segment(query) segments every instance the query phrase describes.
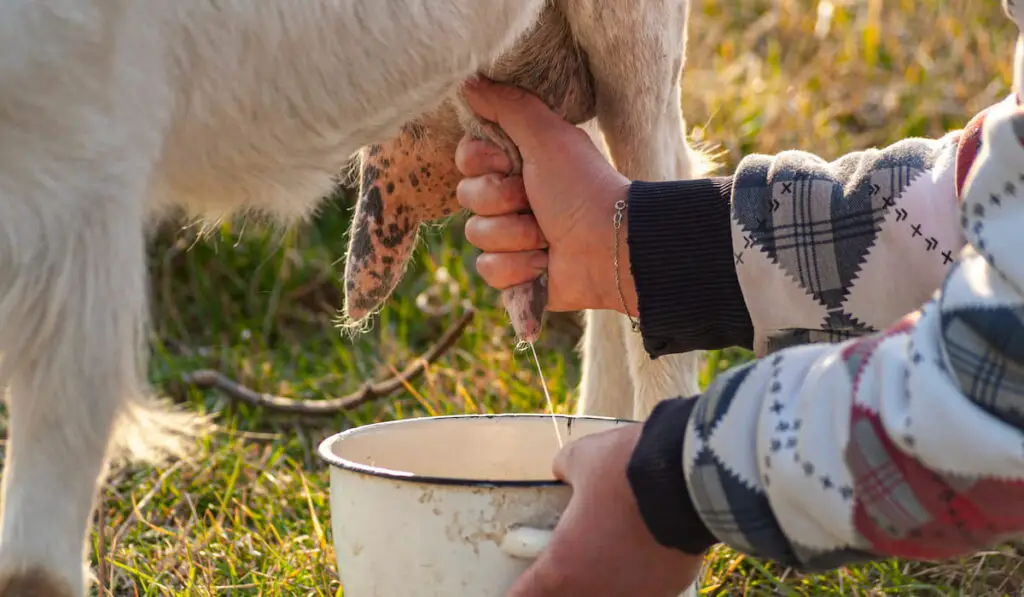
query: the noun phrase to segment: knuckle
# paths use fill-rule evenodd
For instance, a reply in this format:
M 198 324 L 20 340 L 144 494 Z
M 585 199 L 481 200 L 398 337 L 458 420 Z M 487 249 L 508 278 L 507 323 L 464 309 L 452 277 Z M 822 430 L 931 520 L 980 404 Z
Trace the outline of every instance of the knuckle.
M 529 230 L 528 234 L 533 248 L 544 248 L 547 243 L 542 230 L 533 215 L 525 215 L 524 218 L 529 226 Z
M 486 204 L 492 212 L 501 212 L 504 201 L 504 177 L 496 173 L 490 173 L 481 178 L 485 181 L 481 190 L 481 201 Z
M 590 155 L 582 150 L 592 143 L 588 133 L 579 127 L 572 126 L 567 129 L 562 129 L 553 140 L 553 149 L 558 152 L 569 155 Z
M 509 84 L 495 84 L 496 95 L 505 100 L 514 101 L 518 101 L 527 96 L 527 93 L 521 88 L 517 86 Z
M 504 174 L 512 170 L 512 161 L 506 151 L 496 145 L 492 145 L 489 149 L 485 157 L 481 158 L 485 166 L 489 171 L 500 174 Z
M 456 148 L 454 161 L 457 169 L 464 176 L 471 177 L 493 172 L 506 172 L 509 168 L 508 164 L 509 159 L 503 150 L 493 142 L 467 134 L 463 136 Z
M 521 189 L 521 177 L 518 176 L 502 177 L 498 182 L 499 188 L 498 192 L 500 201 L 505 205 L 511 207 L 518 205 L 520 203 Z
M 482 139 L 477 139 L 469 146 L 467 159 L 470 168 L 475 172 L 488 172 L 494 169 L 491 165 L 493 157 L 497 150 L 494 146 L 487 141 Z

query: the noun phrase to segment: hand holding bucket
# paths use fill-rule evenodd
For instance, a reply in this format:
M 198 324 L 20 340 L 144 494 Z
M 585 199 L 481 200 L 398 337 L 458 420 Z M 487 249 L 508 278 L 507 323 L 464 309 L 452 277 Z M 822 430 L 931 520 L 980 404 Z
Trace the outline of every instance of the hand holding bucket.
M 330 465 L 331 524 L 339 575 L 346 597 L 396 596 L 409 597 L 502 597 L 549 544 L 554 528 L 571 498 L 571 487 L 555 479 L 550 469 L 559 449 L 550 415 L 527 414 L 519 415 L 473 415 L 409 419 L 358 427 L 327 438 L 319 447 L 320 457 Z M 556 421 L 566 442 L 633 422 L 606 418 L 556 415 Z

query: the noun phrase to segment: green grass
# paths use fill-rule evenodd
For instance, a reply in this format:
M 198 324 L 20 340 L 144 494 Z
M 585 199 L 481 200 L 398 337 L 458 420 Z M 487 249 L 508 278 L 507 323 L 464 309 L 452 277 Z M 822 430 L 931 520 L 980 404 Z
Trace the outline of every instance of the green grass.
M 543 411 L 544 403 L 529 358 L 513 351 L 513 337 L 495 294 L 474 278 L 473 249 L 462 240 L 460 223 L 429 232 L 405 281 L 368 334 L 347 340 L 333 324 L 344 293 L 340 280 L 350 198 L 342 192 L 311 225 L 281 235 L 255 224 L 224 228 L 214 238 L 197 242 L 189 229 L 168 229 L 154 242 L 151 253 L 155 322 L 151 376 L 156 386 L 203 411 L 216 413 L 220 430 L 203 441 L 200 463 L 155 470 L 135 466 L 117 470 L 102 496 L 102 517 L 92 542 L 106 554 L 96 565 L 111 595 L 339 595 L 330 540 L 326 472 L 313 455 L 319 439 L 348 426 L 402 417 L 457 413 Z M 820 27 L 816 2 L 801 0 L 694 1 L 683 107 L 696 139 L 719 144 L 728 168 L 746 153 L 801 148 L 832 159 L 847 150 L 891 142 L 907 135 L 939 135 L 1008 92 L 1014 30 L 994 2 L 882 0 L 837 4 L 829 28 Z M 1017 595 L 1024 589 L 1021 559 L 1010 551 L 989 552 L 964 561 L 921 564 L 882 562 L 808 577 L 719 548 L 712 555 L 704 580 L 707 595 Z M 458 282 L 459 294 L 452 303 L 469 300 L 480 314 L 455 347 L 407 391 L 331 419 L 297 420 L 230 403 L 220 394 L 181 387 L 179 376 L 197 368 L 214 367 L 258 390 L 294 397 L 319 398 L 351 392 L 368 379 L 385 376 L 423 350 L 458 314 L 431 319 L 416 308 L 416 296 L 431 289 L 442 267 Z M 570 412 L 580 369 L 574 347 L 580 331 L 569 318 L 559 318 L 537 348 L 559 410 Z M 749 356 L 736 350 L 711 355 L 705 377 Z

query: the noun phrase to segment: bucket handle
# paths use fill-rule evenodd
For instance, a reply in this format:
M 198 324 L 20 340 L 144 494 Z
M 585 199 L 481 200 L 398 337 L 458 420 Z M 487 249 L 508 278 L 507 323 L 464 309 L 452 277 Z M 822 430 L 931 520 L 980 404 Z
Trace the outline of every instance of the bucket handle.
M 551 540 L 553 534 L 553 530 L 548 530 L 519 525 L 512 525 L 501 541 L 500 549 L 510 556 L 521 559 L 537 559 L 542 552 L 546 549 Z

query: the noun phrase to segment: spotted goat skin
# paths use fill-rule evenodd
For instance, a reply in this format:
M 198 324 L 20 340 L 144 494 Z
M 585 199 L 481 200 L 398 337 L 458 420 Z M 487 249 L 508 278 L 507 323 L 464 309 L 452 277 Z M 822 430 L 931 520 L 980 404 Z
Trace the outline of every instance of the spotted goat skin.
M 447 100 L 436 110 L 406 124 L 395 138 L 363 148 L 359 154 L 359 197 L 353 219 L 345 275 L 346 292 L 345 315 L 349 323 L 364 320 L 390 296 L 408 265 L 422 224 L 439 221 L 460 211 L 455 192 L 461 177 L 453 160 L 459 140 L 466 134 L 494 142 L 508 154 L 514 166 L 509 176 L 521 173 L 521 158 L 515 144 L 496 124 L 478 119 L 458 97 Z M 596 117 L 596 93 L 585 54 L 575 42 L 567 20 L 554 4 L 546 9 L 535 27 L 483 75 L 492 80 L 512 84 L 534 93 L 570 123 L 578 124 Z M 503 291 L 502 300 L 518 338 L 533 342 L 541 333 L 547 298 L 546 273 L 534 280 Z

